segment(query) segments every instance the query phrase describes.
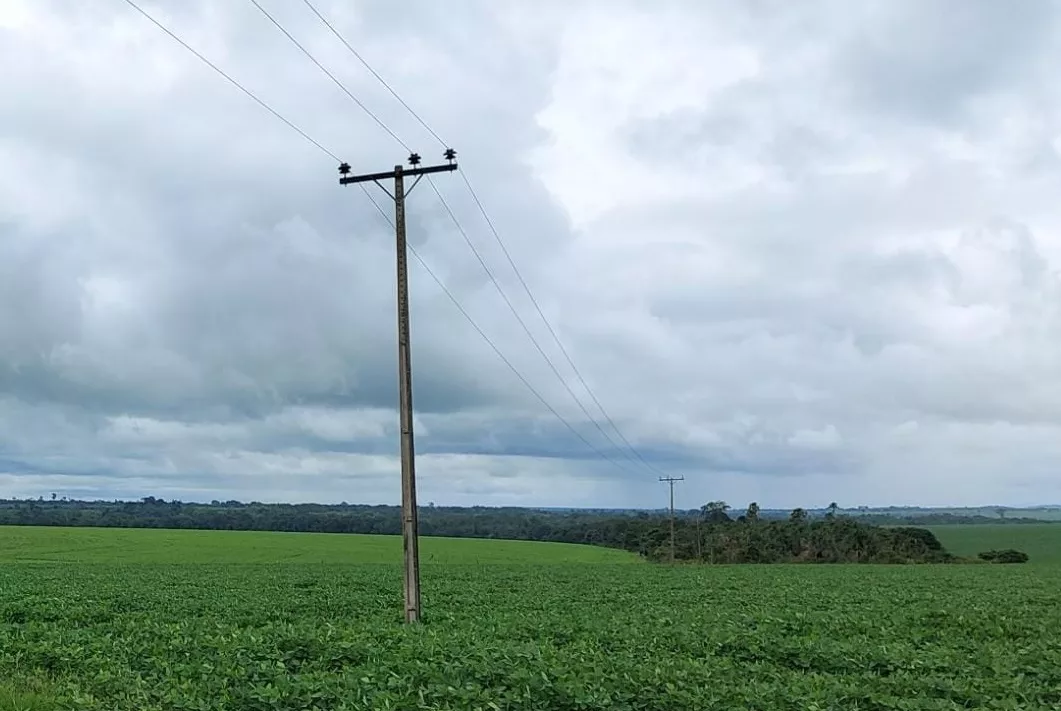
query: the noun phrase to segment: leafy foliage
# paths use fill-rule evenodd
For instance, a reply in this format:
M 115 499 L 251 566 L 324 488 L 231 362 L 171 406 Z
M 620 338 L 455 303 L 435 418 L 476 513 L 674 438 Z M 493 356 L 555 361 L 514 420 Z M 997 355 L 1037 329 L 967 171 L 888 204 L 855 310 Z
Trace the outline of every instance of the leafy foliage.
M 989 709 L 1056 708 L 1061 702 L 1061 569 L 1049 567 L 937 566 L 701 566 L 499 564 L 484 566 L 441 561 L 424 566 L 425 625 L 409 628 L 402 626 L 399 564 L 324 565 L 265 562 L 254 564 L 9 564 L 0 566 L 0 678 L 15 684 L 30 679 L 49 695 L 50 709 L 88 711 L 379 709 L 523 711 L 722 709 Z
M 977 557 L 988 562 L 1013 564 L 1014 563 L 1027 563 L 1030 557 L 1024 552 L 1013 549 L 1004 549 L 1002 550 L 992 550 L 979 553 Z
M 950 562 L 954 560 L 930 530 L 913 527 L 881 527 L 865 524 L 854 518 L 838 516 L 833 512 L 824 519 L 810 520 L 803 509 L 795 509 L 788 520 L 764 520 L 745 515 L 734 521 L 714 517 L 705 507 L 705 515 L 712 515 L 711 519 L 700 522 L 681 521 L 675 528 L 675 558 L 717 563 L 901 563 Z M 669 558 L 669 529 L 657 527 L 646 532 L 640 552 L 653 559 Z

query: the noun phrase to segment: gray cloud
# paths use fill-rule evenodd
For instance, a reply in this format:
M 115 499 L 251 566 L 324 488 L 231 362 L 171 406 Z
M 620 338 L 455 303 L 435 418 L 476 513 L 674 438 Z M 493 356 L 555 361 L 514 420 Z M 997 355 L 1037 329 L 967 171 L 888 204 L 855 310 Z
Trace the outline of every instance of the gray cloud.
M 1059 96 L 1044 72 L 1059 58 L 1055 13 L 1048 2 L 1000 10 L 996 3 L 750 3 L 737 8 L 689 3 L 466 3 L 457 10 L 424 0 L 397 12 L 385 4 L 320 3 L 351 41 L 453 147 L 546 314 L 610 415 L 647 460 L 688 478 L 682 494 L 690 507 L 712 497 L 782 506 L 822 503 L 1018 503 L 1061 499 L 1053 466 L 1061 440 L 1060 226 L 1051 208 L 1059 187 Z M 0 313 L 0 494 L 381 501 L 397 500 L 393 243 L 389 228 L 359 190 L 337 186 L 334 164 L 122 4 L 81 6 L 58 2 L 18 2 L 0 12 L 0 91 L 16 99 L 0 106 Z M 663 499 L 654 473 L 612 451 L 528 342 L 426 182 L 410 200 L 410 242 L 515 366 L 581 434 L 624 465 L 604 463 L 526 391 L 414 260 L 412 270 L 415 386 L 422 498 L 440 503 L 634 505 Z M 404 152 L 250 6 L 167 1 L 144 6 L 356 169 L 378 170 L 402 160 Z M 298 4 L 265 5 L 414 149 L 433 159 L 443 148 Z M 456 175 L 434 181 L 575 393 L 583 394 Z
M 846 77 L 847 90 L 855 97 L 865 102 L 867 111 L 896 113 L 900 119 L 930 123 L 959 121 L 972 103 L 986 94 L 1011 91 L 1039 69 L 1045 69 L 1043 49 L 1055 40 L 1056 5 L 1046 0 L 1036 0 L 1023 4 L 1018 13 L 1010 7 L 985 0 L 957 3 L 947 0 L 931 0 L 927 2 L 871 2 L 839 55 L 837 65 Z

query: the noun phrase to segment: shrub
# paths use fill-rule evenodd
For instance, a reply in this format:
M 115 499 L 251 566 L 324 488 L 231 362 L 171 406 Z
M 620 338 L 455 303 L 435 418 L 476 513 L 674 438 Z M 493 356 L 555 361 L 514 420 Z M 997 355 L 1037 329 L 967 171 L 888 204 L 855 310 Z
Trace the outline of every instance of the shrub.
M 992 550 L 979 553 L 978 557 L 983 560 L 994 563 L 1024 563 L 1029 560 L 1029 556 L 1024 552 L 1013 549 L 1004 549 L 1002 550 Z

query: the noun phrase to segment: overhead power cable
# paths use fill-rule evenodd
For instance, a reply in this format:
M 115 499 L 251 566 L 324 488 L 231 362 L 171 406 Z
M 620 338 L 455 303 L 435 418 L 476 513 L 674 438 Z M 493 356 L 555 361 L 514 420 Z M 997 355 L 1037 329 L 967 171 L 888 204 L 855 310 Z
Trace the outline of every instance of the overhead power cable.
M 579 381 L 605 419 L 629 451 L 631 451 L 641 463 L 655 473 L 664 474 L 661 470 L 646 460 L 624 435 L 602 404 L 580 371 L 547 317 L 516 264 L 483 204 L 467 177 L 466 172 L 461 169 L 460 174 L 474 201 L 517 278 L 551 336 Z
M 623 452 L 611 437 L 601 426 L 581 401 L 567 382 L 554 363 L 542 347 L 500 284 L 465 230 L 433 180 L 429 176 L 428 180 L 430 185 L 467 245 L 469 247 L 493 285 L 531 342 L 560 382 L 586 417 L 616 450 Z M 616 466 L 624 467 L 616 462 Z
M 341 162 L 337 156 L 271 107 L 261 99 L 224 71 L 192 47 L 144 10 L 133 0 L 125 0 L 125 2 L 208 66 L 282 122 L 295 131 L 306 140 L 337 162 Z
M 327 76 L 357 105 L 385 131 L 407 151 L 412 152 L 411 148 L 392 130 L 321 63 L 267 11 L 263 7 L 257 0 L 249 0 L 254 6 Z
M 600 401 L 577 366 L 547 317 L 515 262 L 502 237 L 466 174 L 466 170 L 460 170 L 461 177 L 494 238 L 545 326 L 577 378 L 609 425 L 626 447 L 644 466 L 657 473 L 662 473 L 658 468 L 647 461 L 625 436 Z M 436 139 L 444 149 L 449 146 L 441 137 L 396 91 L 348 41 L 316 7 L 310 0 L 302 1 L 346 48 L 410 114 L 418 123 Z M 442 196 L 436 188 L 446 210 L 456 223 L 456 218 Z M 492 274 L 487 270 L 489 278 L 501 290 Z M 476 256 L 486 269 L 485 263 L 476 251 Z M 591 415 L 590 421 L 599 426 Z M 504 297 L 510 308 L 512 303 Z M 605 435 L 614 446 L 614 441 Z M 549 365 L 556 370 L 550 360 Z M 561 381 L 566 383 L 561 375 Z M 459 231 L 464 232 L 458 225 Z
M 317 9 L 310 0 L 302 0 L 317 17 L 347 49 L 351 54 L 359 60 L 362 64 L 420 124 L 426 130 L 445 148 L 450 147 L 397 93 L 375 70 Z
M 581 401 L 552 361 L 519 313 L 471 241 L 456 215 L 452 210 L 441 193 L 429 176 L 429 181 L 449 216 L 496 288 L 510 310 L 534 346 L 578 406 L 586 416 L 613 448 L 630 458 L 601 426 Z M 376 118 L 354 94 L 325 67 L 274 18 L 263 8 L 257 0 L 248 0 L 257 8 L 322 71 L 338 85 L 342 91 L 371 116 Z M 621 463 L 602 453 L 605 458 L 621 469 L 627 471 Z M 388 133 L 404 146 L 408 148 L 390 129 L 384 126 Z
M 468 322 L 536 399 L 573 434 L 584 444 L 595 453 L 617 466 L 622 467 L 588 440 L 564 417 L 552 406 L 503 353 L 494 342 L 480 327 L 455 296 L 435 273 L 412 245 L 407 243 L 407 247 L 414 257 Z M 393 228 L 395 224 L 363 184 L 358 184 L 365 194 L 389 226 Z
M 475 321 L 455 296 L 429 266 L 412 245 L 406 245 L 414 257 L 472 327 L 522 383 L 546 408 L 555 417 L 591 450 L 606 460 L 610 458 L 584 437 L 578 430 L 552 406 L 503 353 Z M 325 154 L 337 162 L 341 162 L 335 153 L 325 147 L 267 104 L 256 95 L 188 44 L 132 0 L 124 1 L 184 48 L 258 104 Z M 387 223 L 393 227 L 393 223 L 387 214 L 364 186 L 360 185 L 365 195 Z

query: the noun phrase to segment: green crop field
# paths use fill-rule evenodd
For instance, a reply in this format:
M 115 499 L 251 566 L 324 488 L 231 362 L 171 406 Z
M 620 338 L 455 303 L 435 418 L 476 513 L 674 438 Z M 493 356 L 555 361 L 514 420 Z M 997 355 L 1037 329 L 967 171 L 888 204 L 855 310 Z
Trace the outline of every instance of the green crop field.
M 0 533 L 0 709 L 160 710 L 165 709 L 285 710 L 290 709 L 630 710 L 733 709 L 1057 709 L 1061 699 L 1061 565 L 773 566 L 658 566 L 607 550 L 496 541 L 424 540 L 423 625 L 409 629 L 401 624 L 400 540 L 362 536 L 26 528 L 0 529 Z
M 905 508 L 899 507 L 879 509 L 875 508 L 870 508 L 863 510 L 845 510 L 844 513 L 857 515 L 862 513 L 873 514 L 881 514 L 897 516 L 929 516 L 939 514 L 948 514 L 956 516 L 975 516 L 991 518 L 998 518 L 999 507 L 984 506 L 986 507 L 961 507 Z M 1061 507 L 1055 508 L 1004 508 L 1004 516 L 1008 519 L 1032 519 L 1042 521 L 1061 521 Z
M 386 563 L 400 560 L 402 553 L 401 537 L 339 534 L 93 528 L 0 527 L 0 562 L 131 563 L 316 563 L 339 564 Z M 478 539 L 423 538 L 420 545 L 421 557 L 426 564 L 436 559 L 453 564 L 536 563 L 637 563 L 640 559 L 627 552 L 596 547 L 523 541 L 501 541 Z
M 948 550 L 959 555 L 973 557 L 979 552 L 992 549 L 1011 548 L 1021 550 L 1029 555 L 1031 564 L 1061 564 L 1061 523 L 1046 523 L 1042 524 L 961 524 L 929 527 Z

